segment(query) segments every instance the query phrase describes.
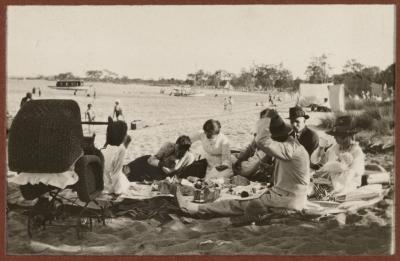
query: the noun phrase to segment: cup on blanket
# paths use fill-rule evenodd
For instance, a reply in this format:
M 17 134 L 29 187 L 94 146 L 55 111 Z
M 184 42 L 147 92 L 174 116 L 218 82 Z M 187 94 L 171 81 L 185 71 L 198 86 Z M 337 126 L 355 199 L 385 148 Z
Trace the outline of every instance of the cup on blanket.
M 158 185 L 158 189 L 160 193 L 160 194 L 165 195 L 171 194 L 171 184 L 170 182 L 166 180 L 162 180 Z
M 219 198 L 220 196 L 220 191 L 219 187 L 208 188 L 208 187 L 204 189 L 204 198 L 205 202 L 213 202 Z

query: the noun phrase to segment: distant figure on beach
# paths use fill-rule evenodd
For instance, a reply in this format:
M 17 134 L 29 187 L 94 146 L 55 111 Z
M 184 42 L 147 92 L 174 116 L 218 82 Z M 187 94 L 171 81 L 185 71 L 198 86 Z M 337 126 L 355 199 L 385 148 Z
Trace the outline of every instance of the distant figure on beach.
M 311 111 L 322 112 L 331 112 L 331 110 L 328 98 L 324 98 L 323 102 L 320 104 L 311 104 Z
M 39 86 L 38 90 L 38 94 L 40 98 L 41 96 L 41 90 Z
M 94 122 L 95 120 L 95 112 L 91 103 L 90 102 L 87 106 L 87 109 L 85 113 L 85 120 L 89 122 Z M 91 126 L 89 123 L 88 128 L 89 134 L 91 131 Z
M 192 143 L 188 136 L 183 135 L 177 138 L 176 143 L 169 142 L 165 143 L 155 155 L 148 155 L 142 156 L 134 160 L 123 167 L 123 172 L 131 182 L 138 181 L 147 181 L 162 180 L 169 176 L 172 176 L 185 167 L 193 163 L 196 157 L 189 151 Z
M 26 103 L 32 100 L 32 93 L 28 92 L 27 94 L 26 92 L 26 96 L 22 98 L 20 104 L 20 108 Z
M 197 141 L 201 141 L 202 147 L 205 152 L 206 152 L 205 157 L 207 161 L 208 165 L 206 174 L 205 179 L 223 179 L 225 183 L 233 174 L 231 161 L 230 144 L 229 139 L 225 135 L 220 132 L 221 128 L 221 125 L 219 121 L 211 119 L 205 122 L 203 126 L 203 130 L 192 136 L 190 138 L 193 143 Z
M 32 90 L 32 94 L 35 95 L 36 91 L 36 87 L 33 87 Z
M 122 171 L 123 165 L 123 161 L 125 157 L 126 151 L 126 145 L 124 144 L 127 138 L 127 124 L 122 121 L 112 121 L 112 119 L 109 119 L 109 124 L 107 128 L 106 137 L 106 143 L 104 147 L 101 151 L 104 157 L 104 190 L 110 193 L 118 194 L 122 194 L 128 190 L 130 185 L 129 181 Z
M 232 111 L 233 107 L 233 103 L 234 103 L 232 96 L 229 96 L 228 101 L 228 110 L 231 111 Z
M 90 103 L 87 105 L 87 109 L 85 113 L 85 120 L 90 121 L 88 122 L 93 122 L 95 119 L 95 112 L 91 103 Z
M 228 102 L 229 104 L 228 99 L 227 97 L 224 97 L 224 103 L 223 101 L 224 109 L 225 110 L 229 109 L 228 108 Z
M 74 96 L 76 96 L 77 92 L 77 90 L 74 91 Z
M 274 105 L 274 102 L 272 97 L 270 93 L 269 96 L 269 103 L 272 105 Z
M 120 100 L 117 99 L 115 102 L 114 110 L 113 113 L 113 117 L 112 117 L 114 120 L 114 116 L 116 120 L 124 120 L 124 118 L 121 106 L 120 105 Z

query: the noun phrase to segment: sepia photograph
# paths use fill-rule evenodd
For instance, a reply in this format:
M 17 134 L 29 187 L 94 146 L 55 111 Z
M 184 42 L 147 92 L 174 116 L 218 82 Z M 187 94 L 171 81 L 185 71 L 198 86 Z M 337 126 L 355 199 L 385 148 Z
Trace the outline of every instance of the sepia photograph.
M 282 5 L 7 5 L 5 12 L 5 102 L 6 137 L 5 146 L 5 255 L 120 256 L 234 256 L 245 255 L 278 256 L 387 256 L 395 254 L 395 118 L 396 4 L 290 4 Z

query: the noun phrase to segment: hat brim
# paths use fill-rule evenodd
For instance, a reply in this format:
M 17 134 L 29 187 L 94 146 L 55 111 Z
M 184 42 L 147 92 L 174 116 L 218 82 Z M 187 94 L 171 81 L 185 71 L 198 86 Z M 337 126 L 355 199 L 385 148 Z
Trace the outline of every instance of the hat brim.
M 271 134 L 271 138 L 275 138 L 284 136 L 288 135 L 292 132 L 292 128 L 289 125 L 285 124 L 285 128 L 280 132 L 275 134 Z
M 341 131 L 340 131 L 328 130 L 330 131 L 326 131 L 326 134 L 333 136 L 350 136 L 355 134 L 359 132 L 358 130 Z
M 310 118 L 309 115 L 306 114 L 302 116 L 293 117 L 289 117 L 285 119 L 291 119 L 289 120 L 301 117 L 305 117 L 303 118 L 308 119 Z

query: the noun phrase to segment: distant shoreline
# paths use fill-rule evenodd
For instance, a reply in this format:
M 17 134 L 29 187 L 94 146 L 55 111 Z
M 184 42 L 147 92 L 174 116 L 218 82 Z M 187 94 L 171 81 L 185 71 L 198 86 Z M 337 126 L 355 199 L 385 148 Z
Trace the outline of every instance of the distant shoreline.
M 205 87 L 197 86 L 189 86 L 193 88 L 199 89 L 208 93 L 211 93 L 221 95 L 267 95 L 272 92 L 276 94 L 277 90 L 267 91 L 244 91 L 239 89 L 231 90 L 225 90 L 221 88 L 215 88 L 212 86 L 203 86 Z M 145 82 L 130 82 L 126 83 L 122 82 L 104 81 L 98 81 L 84 80 L 85 82 L 96 83 L 102 83 L 106 84 L 107 83 L 112 84 L 123 85 L 136 84 L 140 84 L 145 85 L 151 87 L 166 88 L 183 87 L 188 85 L 165 84 L 157 84 Z M 59 81 L 56 79 L 47 79 L 32 77 L 7 77 L 7 80 L 30 81 L 47 81 L 52 82 Z M 283 93 L 290 93 L 288 92 L 280 92 Z

